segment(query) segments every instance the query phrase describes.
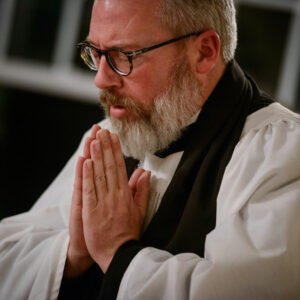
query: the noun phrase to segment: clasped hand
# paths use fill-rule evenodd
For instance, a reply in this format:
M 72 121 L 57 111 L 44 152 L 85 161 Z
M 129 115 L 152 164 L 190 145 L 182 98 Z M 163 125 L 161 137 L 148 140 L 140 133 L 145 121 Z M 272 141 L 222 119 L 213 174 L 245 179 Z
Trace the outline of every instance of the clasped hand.
M 76 168 L 74 187 L 71 209 L 69 229 L 70 233 L 70 239 L 64 275 L 66 277 L 77 277 L 86 270 L 96 261 L 104 273 L 106 271 L 117 249 L 128 240 L 139 239 L 141 231 L 146 214 L 149 191 L 150 172 L 139 169 L 135 171 L 128 182 L 126 167 L 117 135 L 110 133 L 106 130 L 102 130 L 98 125 L 94 125 L 90 136 L 85 142 L 83 157 L 79 157 Z

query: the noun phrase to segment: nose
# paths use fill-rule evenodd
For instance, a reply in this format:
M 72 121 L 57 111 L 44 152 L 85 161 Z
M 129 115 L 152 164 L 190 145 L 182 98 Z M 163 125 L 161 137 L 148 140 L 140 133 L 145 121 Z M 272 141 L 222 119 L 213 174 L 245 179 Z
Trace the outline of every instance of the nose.
M 97 73 L 94 79 L 94 82 L 96 86 L 100 89 L 105 89 L 115 87 L 121 87 L 122 83 L 122 79 L 120 75 L 113 71 L 107 62 L 105 55 L 102 55 L 100 59 L 100 60 Z

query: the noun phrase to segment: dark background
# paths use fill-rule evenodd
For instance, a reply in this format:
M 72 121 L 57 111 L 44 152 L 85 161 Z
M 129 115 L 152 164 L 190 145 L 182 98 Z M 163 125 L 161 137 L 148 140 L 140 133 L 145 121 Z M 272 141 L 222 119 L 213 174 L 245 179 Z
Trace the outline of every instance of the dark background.
M 55 177 L 76 149 L 83 134 L 91 125 L 100 121 L 103 115 L 96 99 L 94 103 L 88 102 L 85 98 L 74 101 L 72 99 L 49 93 L 38 93 L 33 90 L 24 90 L 11 85 L 5 85 L 0 80 L 0 167 L 1 171 L 0 186 L 1 191 L 0 206 L 0 219 L 28 210 Z M 249 72 L 268 93 L 274 96 L 278 83 L 286 39 L 291 17 L 290 13 L 277 10 L 258 8 L 252 6 L 242 5 L 238 9 L 239 39 L 238 50 L 236 56 L 241 65 Z M 56 35 L 58 28 L 58 19 L 61 12 L 61 0 L 44 1 L 34 0 L 19 0 L 16 7 L 11 38 L 7 54 L 9 58 L 19 58 L 51 64 Z M 93 1 L 85 0 L 85 8 L 82 13 L 82 21 L 78 35 L 78 41 L 83 40 L 88 31 L 91 5 Z M 77 54 L 73 62 L 75 68 L 84 68 Z M 294 109 L 300 110 L 299 100 Z M 299 89 L 297 99 L 300 99 Z

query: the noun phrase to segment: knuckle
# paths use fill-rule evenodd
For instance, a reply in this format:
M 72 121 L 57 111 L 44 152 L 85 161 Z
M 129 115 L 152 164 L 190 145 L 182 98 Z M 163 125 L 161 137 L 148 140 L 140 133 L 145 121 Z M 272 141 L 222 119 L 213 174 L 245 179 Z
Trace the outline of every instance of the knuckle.
M 96 174 L 95 177 L 95 181 L 100 183 L 105 182 L 105 178 L 104 174 Z
M 83 193 L 88 196 L 89 196 L 93 195 L 94 191 L 93 188 L 89 187 L 84 187 L 83 189 Z
M 76 192 L 82 192 L 82 188 L 81 185 L 75 184 L 73 186 L 73 191 Z
M 123 160 L 119 160 L 118 159 L 117 164 L 118 169 L 122 169 L 124 167 L 124 163 Z
M 107 166 L 106 164 L 105 171 L 108 172 L 116 172 L 116 166 L 113 164 L 108 164 Z

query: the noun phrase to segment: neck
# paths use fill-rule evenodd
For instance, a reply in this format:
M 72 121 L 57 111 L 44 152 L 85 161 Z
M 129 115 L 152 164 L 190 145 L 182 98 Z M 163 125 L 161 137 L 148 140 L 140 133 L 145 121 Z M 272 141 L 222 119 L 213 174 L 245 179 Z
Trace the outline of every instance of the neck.
M 213 91 L 216 87 L 218 83 L 223 76 L 226 69 L 226 66 L 222 60 L 218 60 L 217 64 L 212 68 L 210 72 L 205 75 L 205 77 L 203 81 L 203 100 L 202 107 L 204 104 L 208 99 Z

